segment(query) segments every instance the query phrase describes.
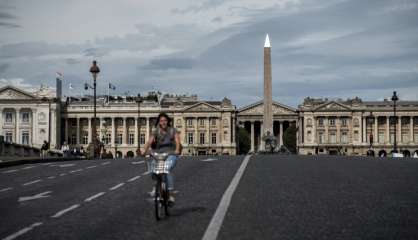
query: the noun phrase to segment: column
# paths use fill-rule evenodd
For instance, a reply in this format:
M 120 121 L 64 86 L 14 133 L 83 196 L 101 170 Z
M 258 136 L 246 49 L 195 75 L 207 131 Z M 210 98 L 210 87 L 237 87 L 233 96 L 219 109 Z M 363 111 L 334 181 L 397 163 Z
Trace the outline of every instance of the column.
M 198 132 L 199 118 L 194 118 L 196 119 L 195 130 L 195 139 L 194 143 L 196 144 L 200 144 L 200 138 Z
M 414 131 L 413 126 L 414 128 L 413 123 L 414 119 L 413 116 L 410 116 L 410 135 L 409 142 L 412 143 L 414 142 L 414 134 L 412 133 L 414 133 L 413 129 Z
M 134 136 L 135 140 L 134 138 L 134 143 L 136 147 L 140 144 L 138 144 L 139 142 L 139 133 L 138 128 L 139 130 L 139 123 L 138 125 L 139 120 L 136 116 L 135 118 L 135 122 L 134 125 L 135 129 Z
M 210 119 L 211 118 L 207 117 L 207 122 L 206 126 L 207 126 L 206 132 L 206 136 L 207 142 L 205 142 L 209 145 L 211 144 L 210 129 Z
M 251 134 L 250 132 L 251 145 L 250 152 L 254 152 L 255 148 L 254 150 L 254 142 L 255 144 L 254 137 L 255 137 L 254 134 L 255 136 L 254 129 L 254 121 L 249 122 L 251 123 Z
M 280 148 L 283 144 L 283 121 L 280 121 L 279 124 L 280 128 L 279 126 L 279 142 L 280 142 L 279 144 Z
M 336 130 L 336 141 L 337 143 L 341 143 L 341 122 L 342 118 L 341 117 L 337 117 L 335 118 Z
M 362 116 L 362 131 L 363 141 L 361 142 L 365 143 L 369 142 L 367 140 L 367 136 L 365 135 L 367 135 L 366 131 L 367 127 L 366 122 L 366 117 Z
M 65 127 L 64 132 L 64 138 L 65 136 L 64 141 L 68 144 L 69 144 L 68 137 L 68 117 L 66 117 L 65 120 L 65 124 L 64 129 Z
M 386 132 L 385 139 L 387 144 L 390 144 L 390 117 L 388 116 L 386 116 Z
M 76 144 L 79 145 L 80 143 L 80 119 L 78 116 L 76 119 Z
M 378 143 L 378 118 L 376 115 L 374 118 L 374 134 L 373 138 L 374 144 Z
M 106 136 L 103 135 L 103 134 L 105 127 L 104 122 L 105 124 L 105 118 L 99 118 L 99 122 L 100 120 L 99 124 L 100 128 L 99 126 L 99 141 L 102 141 Z
M 396 129 L 397 133 L 397 141 L 398 143 L 402 143 L 403 142 L 402 139 L 401 129 L 402 129 L 401 121 L 402 117 L 400 115 L 398 118 L 397 131 Z
M 150 130 L 149 119 L 150 121 L 149 117 L 146 117 L 146 137 L 145 135 L 147 143 L 149 140 L 150 134 Z
M 125 144 L 123 145 L 127 144 L 127 126 L 126 121 L 127 123 L 127 118 L 125 117 L 123 118 L 122 119 L 122 123 L 123 121 L 122 128 L 123 132 L 122 133 L 122 143 L 120 144 Z
M 113 116 L 111 119 L 111 146 L 114 147 L 115 145 L 115 119 Z
M 236 121 L 235 117 L 232 117 L 232 127 L 231 125 L 232 136 L 231 143 L 236 143 Z
M 20 108 L 16 108 L 16 112 L 15 127 L 15 136 L 14 136 L 16 144 L 17 143 L 21 143 L 20 140 L 20 130 L 19 132 L 20 128 Z

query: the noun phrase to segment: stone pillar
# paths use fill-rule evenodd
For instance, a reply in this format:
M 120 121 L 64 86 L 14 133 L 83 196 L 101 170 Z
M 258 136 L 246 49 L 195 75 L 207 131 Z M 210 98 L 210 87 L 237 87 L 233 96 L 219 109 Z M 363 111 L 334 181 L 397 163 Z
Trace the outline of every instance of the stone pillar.
M 115 128 L 116 130 L 115 125 L 115 118 L 113 117 L 111 117 L 111 147 L 114 147 L 115 145 Z
M 146 117 L 146 137 L 145 135 L 146 139 L 146 142 L 148 142 L 150 137 L 150 126 L 149 121 L 150 121 L 149 117 Z
M 210 120 L 209 122 L 210 118 L 208 117 L 207 116 L 207 120 L 206 127 L 207 127 L 206 132 L 206 144 L 210 145 L 211 144 L 210 129 Z
M 123 145 L 127 144 L 127 118 L 125 117 L 123 118 L 122 119 L 122 140 L 121 144 Z
M 199 118 L 195 118 L 196 122 L 195 120 L 196 124 L 195 122 L 195 139 L 194 144 L 200 144 L 200 137 L 198 131 L 199 122 L 198 124 L 199 120 Z
M 231 125 L 232 136 L 231 143 L 236 143 L 236 120 L 234 116 L 232 118 L 232 127 Z
M 76 145 L 79 145 L 80 143 L 80 119 L 78 116 L 76 119 Z
M 134 134 L 134 139 L 135 137 L 134 142 L 135 146 L 137 147 L 139 142 L 139 120 L 136 116 L 135 118 L 135 122 L 134 125 L 135 129 Z
M 262 134 L 260 136 L 262 137 L 266 131 L 273 132 L 273 126 L 272 121 L 273 123 L 272 102 L 272 80 L 271 57 L 271 48 L 269 38 L 267 34 L 264 49 L 264 99 L 263 103 L 264 107 L 263 121 L 264 127 Z
M 390 117 L 388 116 L 386 116 L 386 132 L 385 136 L 386 144 L 390 144 Z
M 399 143 L 403 143 L 402 138 L 402 133 L 401 129 L 402 129 L 401 121 L 402 117 L 400 115 L 398 118 L 397 131 L 396 129 L 397 133 L 397 142 Z
M 92 143 L 92 123 L 91 125 L 92 118 L 87 118 L 88 124 L 88 144 L 91 143 Z M 100 140 L 101 142 L 101 131 L 99 131 L 100 137 L 99 141 Z M 101 126 L 99 129 L 101 130 Z
M 373 140 L 375 145 L 377 142 L 378 144 L 378 118 L 376 115 L 374 118 L 374 134 L 373 136 L 374 140 Z
M 279 124 L 280 128 L 279 126 L 279 146 L 281 147 L 283 144 L 283 121 L 280 121 Z
M 366 143 L 368 142 L 367 137 L 367 131 L 366 118 L 364 115 L 362 118 L 362 131 L 363 141 L 361 142 Z
M 15 142 L 17 143 L 21 143 L 20 138 L 20 108 L 16 108 L 16 112 L 15 127 Z
M 413 123 L 414 119 L 413 116 L 410 116 L 410 137 L 409 142 L 412 143 L 414 142 L 414 136 L 413 132 L 414 134 L 413 127 Z
M 251 134 L 250 132 L 251 146 L 250 151 L 253 152 L 255 151 L 255 144 L 254 137 L 255 139 L 254 125 L 254 121 L 249 122 L 251 123 Z

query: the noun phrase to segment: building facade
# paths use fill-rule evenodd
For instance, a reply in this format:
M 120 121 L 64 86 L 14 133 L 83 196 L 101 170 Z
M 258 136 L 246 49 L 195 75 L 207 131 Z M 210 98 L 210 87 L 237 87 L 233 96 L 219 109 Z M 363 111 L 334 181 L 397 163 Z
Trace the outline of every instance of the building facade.
M 397 140 L 398 152 L 402 153 L 406 156 L 410 156 L 418 152 L 418 101 L 401 101 L 397 102 L 397 118 L 394 117 L 393 102 L 388 100 L 380 101 L 363 101 L 359 98 L 344 100 L 313 99 L 308 97 L 304 101 L 299 107 L 299 116 L 298 149 L 299 154 L 335 154 L 358 155 L 366 155 L 367 153 L 378 156 L 385 156 L 393 151 L 394 146 L 395 134 Z
M 138 147 L 142 150 L 150 135 L 155 127 L 158 114 L 165 111 L 173 120 L 172 125 L 179 131 L 183 147 L 183 155 L 227 154 L 232 155 L 236 153 L 235 136 L 235 120 L 234 116 L 235 108 L 227 98 L 220 101 L 201 101 L 195 96 L 190 97 L 182 96 L 170 96 L 166 95 L 158 101 L 146 100 L 139 103 L 134 99 L 126 96 L 106 101 L 106 98 L 99 98 L 97 104 L 96 135 L 104 144 L 105 149 L 118 157 L 127 156 L 134 156 Z M 88 98 L 71 99 L 64 104 L 62 113 L 63 121 L 63 139 L 72 147 L 86 147 L 92 140 L 93 108 L 92 99 Z
M 38 90 L 31 93 L 21 89 L 12 86 L 0 87 L 0 111 L 1 115 L 0 122 L 0 136 L 3 136 L 6 142 L 12 142 L 39 148 L 45 140 L 49 142 L 52 149 L 59 147 L 60 137 L 59 131 L 61 119 L 60 110 L 61 105 L 60 101 L 56 101 L 56 92 L 43 86 Z

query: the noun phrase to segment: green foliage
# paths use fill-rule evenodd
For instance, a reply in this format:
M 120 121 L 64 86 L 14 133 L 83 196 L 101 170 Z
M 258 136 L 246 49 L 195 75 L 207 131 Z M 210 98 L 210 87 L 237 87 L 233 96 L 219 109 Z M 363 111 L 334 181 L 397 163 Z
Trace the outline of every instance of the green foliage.
M 295 125 L 293 124 L 292 124 L 284 131 L 283 136 L 283 142 L 285 147 L 290 151 L 293 153 L 296 153 L 297 146 L 296 139 L 297 130 Z
M 238 144 L 238 154 L 245 154 L 249 152 L 250 151 L 251 143 L 250 136 L 248 132 L 243 128 L 239 128 L 238 127 L 237 134 L 238 140 L 237 138 Z

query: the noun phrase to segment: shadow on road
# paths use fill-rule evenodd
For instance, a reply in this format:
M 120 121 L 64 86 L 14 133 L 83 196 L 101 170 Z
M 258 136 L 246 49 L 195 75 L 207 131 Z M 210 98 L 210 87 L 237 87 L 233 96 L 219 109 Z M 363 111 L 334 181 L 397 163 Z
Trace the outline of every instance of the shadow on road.
M 202 207 L 188 207 L 178 208 L 175 206 L 171 209 L 171 213 L 170 216 L 177 217 L 178 217 L 192 213 L 197 212 L 205 212 L 206 210 L 206 208 Z

